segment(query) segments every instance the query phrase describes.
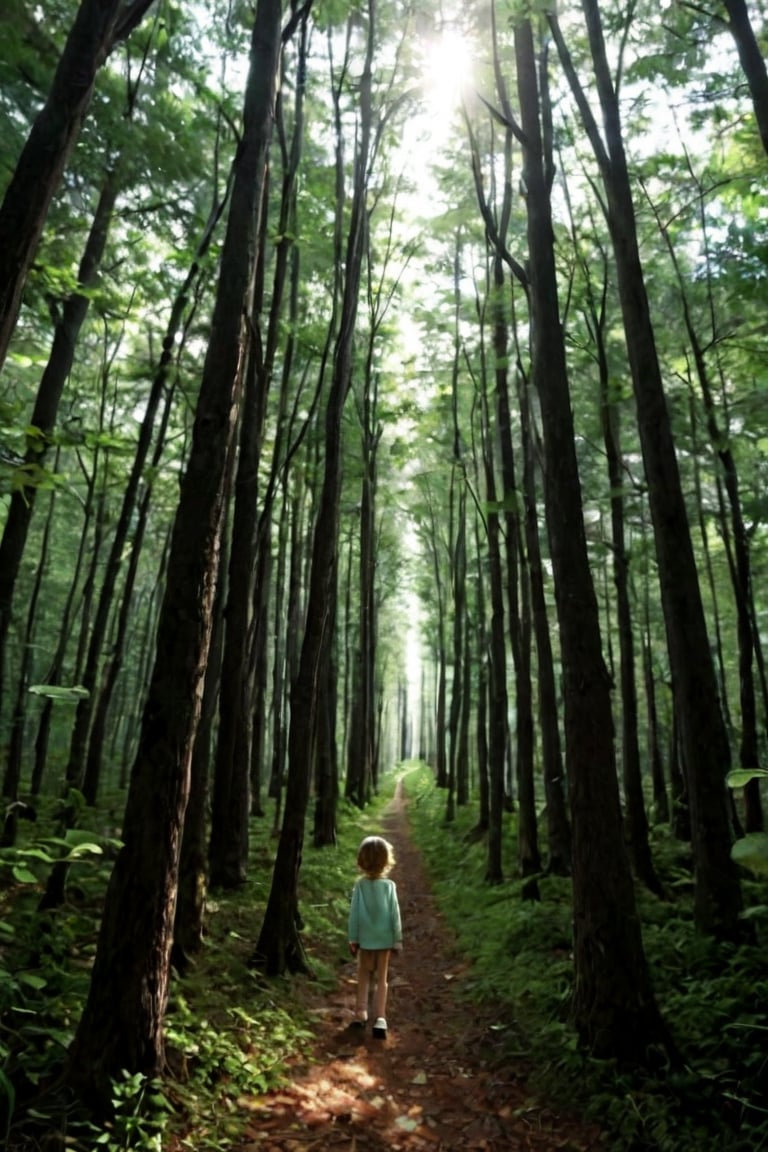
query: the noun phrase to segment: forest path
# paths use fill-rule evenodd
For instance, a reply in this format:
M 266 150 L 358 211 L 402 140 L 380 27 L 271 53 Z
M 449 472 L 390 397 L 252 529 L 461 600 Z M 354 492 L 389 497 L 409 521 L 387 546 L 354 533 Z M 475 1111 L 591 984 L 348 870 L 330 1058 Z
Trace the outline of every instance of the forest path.
M 362 1037 L 350 1031 L 355 996 L 355 961 L 344 965 L 338 986 L 330 996 L 316 992 L 309 1009 L 318 1023 L 311 1061 L 294 1066 L 290 1085 L 261 1096 L 240 1099 L 241 1106 L 254 1114 L 243 1139 L 232 1152 L 298 1152 L 309 1149 L 333 1152 L 379 1152 L 386 1150 L 449 1152 L 585 1152 L 602 1147 L 596 1131 L 542 1107 L 529 1093 L 522 1078 L 525 1068 L 492 1067 L 484 1054 L 490 1043 L 492 1018 L 455 998 L 454 989 L 465 967 L 458 956 L 449 929 L 438 912 L 408 826 L 407 803 L 400 783 L 393 801 L 383 817 L 381 831 L 394 845 L 397 862 L 394 872 L 403 919 L 404 950 L 391 961 L 388 1011 L 389 1033 L 385 1041 L 373 1039 L 369 1027 Z

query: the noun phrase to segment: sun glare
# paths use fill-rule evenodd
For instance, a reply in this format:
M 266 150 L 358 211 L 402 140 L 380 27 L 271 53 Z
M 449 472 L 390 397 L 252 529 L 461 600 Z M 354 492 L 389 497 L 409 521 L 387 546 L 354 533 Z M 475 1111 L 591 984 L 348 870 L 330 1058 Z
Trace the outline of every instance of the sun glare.
M 423 85 L 428 114 L 432 120 L 444 117 L 448 121 L 471 80 L 472 72 L 472 61 L 466 38 L 454 30 L 445 30 L 425 44 L 425 57 Z

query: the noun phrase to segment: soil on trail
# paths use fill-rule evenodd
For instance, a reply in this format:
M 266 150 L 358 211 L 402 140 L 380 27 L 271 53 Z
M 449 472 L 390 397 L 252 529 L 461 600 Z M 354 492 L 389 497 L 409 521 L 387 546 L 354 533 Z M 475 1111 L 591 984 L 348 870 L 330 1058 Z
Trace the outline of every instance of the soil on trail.
M 310 1008 L 317 1025 L 312 1059 L 293 1068 L 289 1086 L 239 1103 L 254 1114 L 237 1152 L 283 1152 L 312 1149 L 334 1152 L 379 1152 L 386 1150 L 449 1152 L 587 1152 L 605 1147 L 595 1130 L 556 1114 L 532 1098 L 524 1082 L 525 1070 L 493 1061 L 491 1020 L 454 996 L 463 971 L 449 931 L 435 907 L 418 852 L 410 838 L 403 790 L 399 789 L 382 822 L 382 832 L 394 845 L 397 861 L 394 873 L 403 918 L 404 950 L 390 964 L 387 1040 L 373 1039 L 369 1025 L 363 1036 L 350 1030 L 355 1001 L 355 961 L 345 964 L 336 991 L 315 1000 Z

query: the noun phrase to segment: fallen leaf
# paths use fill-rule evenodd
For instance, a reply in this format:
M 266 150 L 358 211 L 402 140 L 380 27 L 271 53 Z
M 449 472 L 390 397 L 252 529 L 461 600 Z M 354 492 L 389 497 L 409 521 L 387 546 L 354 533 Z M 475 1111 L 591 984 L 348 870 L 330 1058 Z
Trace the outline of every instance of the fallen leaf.
M 395 1119 L 395 1126 L 404 1131 L 413 1132 L 419 1127 L 419 1121 L 407 1116 L 400 1116 Z

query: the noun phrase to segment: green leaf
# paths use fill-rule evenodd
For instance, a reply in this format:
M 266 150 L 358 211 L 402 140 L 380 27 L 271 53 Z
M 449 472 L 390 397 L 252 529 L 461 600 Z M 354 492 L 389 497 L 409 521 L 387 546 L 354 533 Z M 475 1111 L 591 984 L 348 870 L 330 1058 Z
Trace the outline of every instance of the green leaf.
M 0 1068 L 0 1089 L 5 1096 L 7 1103 L 8 1127 L 8 1131 L 10 1131 L 10 1118 L 12 1115 L 15 1107 L 16 1095 L 13 1085 L 4 1072 Z
M 99 855 L 103 855 L 103 850 L 101 846 L 95 843 L 84 843 L 74 847 L 65 858 L 69 862 L 76 860 L 84 855 L 90 854 Z
M 12 874 L 17 882 L 21 883 L 38 884 L 38 878 L 28 869 L 19 864 L 12 866 Z
M 762 769 L 750 768 L 741 768 L 730 771 L 726 778 L 726 782 L 729 788 L 734 788 L 743 787 L 753 779 L 768 779 L 768 771 Z
M 47 980 L 33 973 L 23 972 L 17 974 L 17 978 L 19 983 L 38 991 L 44 989 L 47 985 Z
M 32 694 L 62 701 L 73 701 L 83 699 L 89 697 L 89 692 L 85 687 L 78 685 L 68 687 L 57 685 L 37 684 L 39 685 L 31 685 L 28 690 Z
M 737 863 L 757 873 L 768 875 L 768 833 L 750 833 L 735 842 L 731 850 L 731 857 Z
M 740 919 L 748 920 L 768 918 L 768 905 L 763 904 L 761 905 L 755 905 L 744 910 L 740 915 Z

